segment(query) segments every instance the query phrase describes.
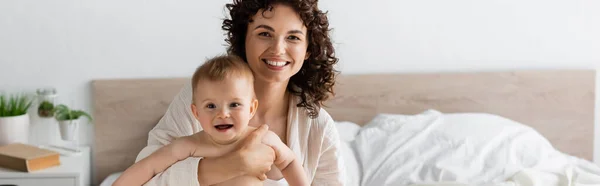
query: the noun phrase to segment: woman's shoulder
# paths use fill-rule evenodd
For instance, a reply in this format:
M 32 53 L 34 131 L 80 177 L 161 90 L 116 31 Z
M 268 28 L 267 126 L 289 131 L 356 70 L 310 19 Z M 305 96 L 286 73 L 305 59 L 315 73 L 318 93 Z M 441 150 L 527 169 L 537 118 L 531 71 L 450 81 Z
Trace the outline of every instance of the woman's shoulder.
M 316 119 L 318 123 L 325 124 L 333 124 L 334 122 L 333 118 L 332 117 L 324 108 L 320 108 L 318 116 L 314 119 Z
M 321 107 L 317 116 L 315 117 L 310 117 L 308 113 L 309 113 L 308 109 L 305 107 L 298 107 L 297 104 L 299 100 L 291 100 L 291 106 L 293 105 L 294 108 L 292 108 L 296 113 L 297 114 L 295 118 L 297 122 L 302 123 L 306 122 L 311 129 L 311 130 L 315 130 L 316 129 L 321 131 L 324 130 L 330 130 L 328 129 L 334 127 L 334 120 L 330 114 L 326 111 L 326 109 Z
M 334 120 L 330 114 L 323 108 L 320 108 L 318 115 L 314 118 L 309 119 L 311 122 L 311 126 L 315 129 L 319 130 L 320 131 L 326 131 L 334 129 L 335 124 Z M 308 117 L 308 114 L 305 116 Z
M 311 128 L 310 130 L 315 133 L 312 135 L 320 136 L 315 139 L 323 139 L 322 143 L 330 144 L 334 141 L 338 141 L 339 139 L 339 135 L 336 126 L 335 121 L 329 113 L 324 108 L 320 108 L 318 116 L 312 119 Z

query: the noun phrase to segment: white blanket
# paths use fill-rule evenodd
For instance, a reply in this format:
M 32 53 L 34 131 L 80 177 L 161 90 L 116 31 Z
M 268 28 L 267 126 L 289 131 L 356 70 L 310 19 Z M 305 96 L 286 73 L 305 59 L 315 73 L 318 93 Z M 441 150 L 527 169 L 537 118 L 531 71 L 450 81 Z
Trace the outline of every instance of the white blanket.
M 554 149 L 548 141 L 532 128 L 499 116 L 484 114 L 443 114 L 434 110 L 430 110 L 421 114 L 415 115 L 396 115 L 380 114 L 364 127 L 360 131 L 354 142 L 362 172 L 361 185 L 372 185 L 385 186 L 389 185 L 450 186 L 466 185 L 489 186 L 556 186 L 577 186 L 600 185 L 600 169 L 594 164 L 585 160 L 562 153 Z

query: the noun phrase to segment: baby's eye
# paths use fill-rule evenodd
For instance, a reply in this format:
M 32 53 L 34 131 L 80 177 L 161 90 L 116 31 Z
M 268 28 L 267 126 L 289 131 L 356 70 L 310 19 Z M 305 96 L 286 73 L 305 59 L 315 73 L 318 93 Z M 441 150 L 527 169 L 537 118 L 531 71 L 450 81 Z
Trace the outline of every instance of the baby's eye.
M 232 103 L 231 102 L 230 107 L 238 107 L 242 105 L 238 103 L 237 103 Z
M 206 107 L 210 109 L 216 108 L 216 105 L 211 103 L 212 104 L 207 104 Z

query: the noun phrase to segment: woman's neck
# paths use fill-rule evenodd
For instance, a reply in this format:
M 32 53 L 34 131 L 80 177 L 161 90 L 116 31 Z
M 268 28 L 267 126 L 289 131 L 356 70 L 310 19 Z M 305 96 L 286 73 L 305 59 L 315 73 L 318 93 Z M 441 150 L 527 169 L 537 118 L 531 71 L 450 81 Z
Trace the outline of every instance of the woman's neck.
M 287 82 L 269 83 L 271 82 L 260 82 L 256 79 L 254 87 L 255 91 L 259 104 L 257 112 L 255 117 L 258 117 L 258 122 L 262 122 L 268 120 L 276 119 L 282 117 L 287 117 L 288 108 L 289 102 L 289 94 L 287 91 Z

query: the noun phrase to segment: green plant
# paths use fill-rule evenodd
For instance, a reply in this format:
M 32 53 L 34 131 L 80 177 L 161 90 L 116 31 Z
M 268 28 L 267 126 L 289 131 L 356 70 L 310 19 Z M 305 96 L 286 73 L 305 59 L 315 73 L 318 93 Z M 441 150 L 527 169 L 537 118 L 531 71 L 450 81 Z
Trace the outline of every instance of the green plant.
M 87 118 L 91 121 L 92 119 L 91 115 L 84 111 L 80 110 L 73 110 L 66 106 L 66 105 L 61 104 L 56 106 L 53 110 L 54 116 L 56 120 L 61 121 L 70 120 L 74 120 L 78 119 L 83 116 Z
M 41 117 L 51 117 L 53 116 L 54 104 L 48 101 L 44 101 L 39 105 L 38 110 L 38 115 Z
M 9 97 L 6 95 L 0 95 L 0 117 L 5 117 L 18 116 L 26 114 L 32 103 L 32 101 L 28 96 L 24 95 L 12 95 Z

